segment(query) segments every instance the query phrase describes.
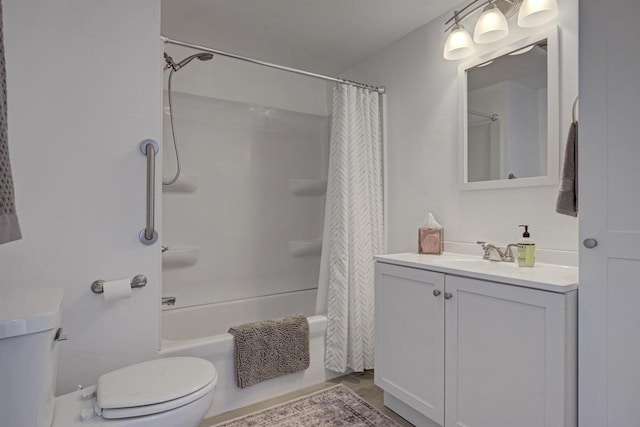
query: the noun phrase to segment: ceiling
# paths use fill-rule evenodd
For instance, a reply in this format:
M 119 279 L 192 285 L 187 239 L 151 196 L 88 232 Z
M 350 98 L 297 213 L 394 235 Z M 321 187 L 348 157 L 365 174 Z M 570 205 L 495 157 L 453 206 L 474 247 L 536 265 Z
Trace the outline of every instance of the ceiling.
M 426 23 L 450 9 L 458 1 L 444 0 L 162 0 L 162 33 L 167 37 L 231 52 L 250 57 L 315 72 L 336 75 Z

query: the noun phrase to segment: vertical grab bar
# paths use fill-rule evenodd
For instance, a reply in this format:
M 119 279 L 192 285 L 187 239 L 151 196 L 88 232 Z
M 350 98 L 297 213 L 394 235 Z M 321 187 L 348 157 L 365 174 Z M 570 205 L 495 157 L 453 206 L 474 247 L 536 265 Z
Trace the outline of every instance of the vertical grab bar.
M 139 238 L 142 243 L 146 245 L 152 245 L 158 240 L 158 234 L 155 228 L 155 157 L 159 150 L 159 146 L 157 142 L 148 138 L 140 143 L 140 151 L 146 156 L 147 164 L 146 206 L 146 228 L 141 231 L 139 235 Z

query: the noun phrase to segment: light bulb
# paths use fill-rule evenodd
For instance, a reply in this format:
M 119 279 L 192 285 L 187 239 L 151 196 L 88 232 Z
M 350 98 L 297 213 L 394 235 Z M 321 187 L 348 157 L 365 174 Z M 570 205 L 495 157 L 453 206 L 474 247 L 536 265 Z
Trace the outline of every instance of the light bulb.
M 473 40 L 477 43 L 489 43 L 497 41 L 507 36 L 509 32 L 507 20 L 503 14 L 494 4 L 490 3 L 485 8 L 478 20 L 474 32 L 474 36 Z
M 542 25 L 554 19 L 558 14 L 558 8 L 556 0 L 524 0 L 520 8 L 518 15 L 518 26 L 527 28 Z
M 475 51 L 475 47 L 472 38 L 462 25 L 456 24 L 449 35 L 445 43 L 444 50 L 444 58 L 448 60 L 458 60 L 470 56 Z

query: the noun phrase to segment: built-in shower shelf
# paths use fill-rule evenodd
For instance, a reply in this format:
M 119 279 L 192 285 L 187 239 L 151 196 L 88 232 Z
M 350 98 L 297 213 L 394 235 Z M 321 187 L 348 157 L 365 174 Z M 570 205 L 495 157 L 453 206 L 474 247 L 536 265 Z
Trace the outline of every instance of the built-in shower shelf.
M 162 254 L 162 268 L 174 268 L 187 267 L 197 263 L 199 256 L 199 247 L 180 247 L 170 248 Z
M 191 174 L 181 174 L 176 182 L 170 185 L 162 185 L 163 192 L 168 193 L 191 193 L 195 192 L 198 187 L 199 183 L 199 175 Z
M 316 240 L 299 240 L 289 241 L 289 248 L 290 252 L 293 257 L 300 257 L 312 255 L 317 255 L 321 254 L 322 246 L 322 242 L 321 238 Z
M 308 196 L 325 195 L 327 187 L 327 180 L 301 179 L 295 179 L 293 178 L 289 180 L 289 189 L 291 193 L 295 195 Z

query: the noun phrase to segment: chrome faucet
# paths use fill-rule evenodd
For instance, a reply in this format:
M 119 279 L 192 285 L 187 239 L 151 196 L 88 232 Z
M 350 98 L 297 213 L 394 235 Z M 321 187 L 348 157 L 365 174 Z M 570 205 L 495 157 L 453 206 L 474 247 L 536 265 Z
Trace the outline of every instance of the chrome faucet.
M 515 244 L 508 244 L 504 251 L 495 245 L 487 242 L 481 241 L 476 242 L 481 245 L 481 246 L 484 251 L 483 259 L 493 261 L 514 262 L 515 258 L 513 254 L 512 248 L 518 246 Z
M 511 243 L 510 245 L 509 243 L 505 249 L 504 257 L 503 261 L 508 262 L 514 262 L 516 258 L 513 253 L 512 248 L 516 248 L 516 254 L 517 252 L 517 246 L 519 245 L 515 244 Z
M 176 297 L 171 296 L 169 297 L 162 297 L 161 304 L 163 305 L 174 306 L 176 302 Z

